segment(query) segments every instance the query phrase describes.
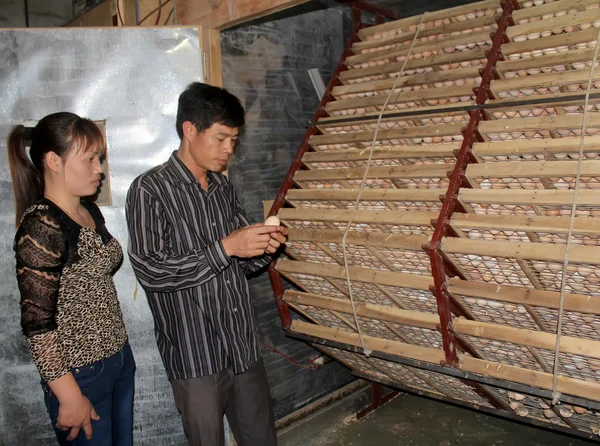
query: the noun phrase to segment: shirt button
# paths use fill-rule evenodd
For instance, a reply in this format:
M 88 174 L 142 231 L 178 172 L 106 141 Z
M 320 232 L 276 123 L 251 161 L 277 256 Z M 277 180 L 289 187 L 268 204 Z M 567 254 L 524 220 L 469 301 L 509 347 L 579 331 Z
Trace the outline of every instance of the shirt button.
M 216 223 L 214 222 L 213 221 L 212 226 L 216 226 Z
M 230 284 L 230 281 L 228 280 L 225 282 L 228 284 Z
M 236 312 L 239 310 L 236 308 L 234 308 L 233 311 Z

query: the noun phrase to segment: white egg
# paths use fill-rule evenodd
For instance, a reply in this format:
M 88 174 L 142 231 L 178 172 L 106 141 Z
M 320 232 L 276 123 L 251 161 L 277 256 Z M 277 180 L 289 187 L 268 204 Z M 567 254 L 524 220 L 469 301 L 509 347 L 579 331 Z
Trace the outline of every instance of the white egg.
M 279 226 L 280 224 L 280 219 L 276 216 L 271 216 L 266 219 L 264 224 L 268 226 Z

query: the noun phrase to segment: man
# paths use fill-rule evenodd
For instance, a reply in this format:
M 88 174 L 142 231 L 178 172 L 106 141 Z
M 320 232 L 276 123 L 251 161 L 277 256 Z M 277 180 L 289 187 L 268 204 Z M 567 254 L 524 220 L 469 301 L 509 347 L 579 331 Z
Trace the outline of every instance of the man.
M 128 193 L 126 208 L 130 238 L 129 256 L 137 277 L 145 290 L 154 319 L 157 344 L 173 390 L 176 405 L 181 414 L 185 433 L 190 445 L 215 446 L 224 444 L 223 414 L 226 414 L 236 440 L 240 446 L 266 446 L 277 445 L 270 393 L 265 370 L 260 354 L 246 274 L 250 274 L 270 263 L 270 256 L 285 242 L 286 228 L 278 226 L 249 225 L 232 185 L 220 172 L 224 169 L 238 137 L 238 129 L 244 125 L 244 111 L 238 99 L 223 89 L 194 82 L 180 95 L 176 125 L 181 144 L 167 162 L 143 174 L 134 181 Z

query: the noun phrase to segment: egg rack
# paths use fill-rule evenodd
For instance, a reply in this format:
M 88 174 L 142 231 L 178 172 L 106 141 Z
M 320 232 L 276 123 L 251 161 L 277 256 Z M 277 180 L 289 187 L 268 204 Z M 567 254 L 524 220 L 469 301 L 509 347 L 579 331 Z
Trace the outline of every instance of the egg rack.
M 580 147 L 584 103 L 600 20 L 598 2 L 579 0 L 493 1 L 480 2 L 368 27 L 357 25 L 271 210 L 290 228 L 286 256 L 273 263 L 269 271 L 283 327 L 293 337 L 305 340 L 354 370 L 357 375 L 402 389 L 598 440 L 600 403 L 600 224 L 595 221 L 600 212 L 600 114 L 600 69 L 595 70 L 589 95 L 578 203 L 566 280 L 557 387 L 562 394 L 560 405 L 551 404 L 561 274 Z M 350 302 L 346 274 L 350 279 L 355 305 Z M 346 263 L 343 249 L 344 231 L 351 220 L 346 239 Z M 284 290 L 282 278 L 298 288 Z M 306 318 L 292 320 L 290 309 Z

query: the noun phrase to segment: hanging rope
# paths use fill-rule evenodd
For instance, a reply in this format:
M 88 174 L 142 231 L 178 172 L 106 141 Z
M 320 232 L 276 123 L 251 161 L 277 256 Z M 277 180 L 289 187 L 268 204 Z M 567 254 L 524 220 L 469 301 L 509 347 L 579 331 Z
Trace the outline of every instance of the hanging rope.
M 399 81 L 402 76 L 413 49 L 416 42 L 424 20 L 428 12 L 424 12 L 416 30 L 407 55 L 389 94 L 378 116 L 374 134 L 369 151 L 369 155 L 362 180 L 359 189 L 358 194 L 342 237 L 342 247 L 344 267 L 344 272 L 347 284 L 349 297 L 351 304 L 354 320 L 364 354 L 369 357 L 373 350 L 367 349 L 365 344 L 356 311 L 353 295 L 348 265 L 346 242 L 347 236 L 353 221 L 354 213 L 358 208 L 365 185 L 373 154 L 374 149 L 381 123 L 382 117 L 391 97 L 394 93 Z
M 561 394 L 557 389 L 557 382 L 560 369 L 559 356 L 563 319 L 565 289 L 569 259 L 576 208 L 583 162 L 584 150 L 585 133 L 587 125 L 589 96 L 599 49 L 598 41 L 600 38 L 600 27 L 596 37 L 596 44 L 588 81 L 584 104 L 580 143 L 572 205 L 566 244 L 565 255 L 562 270 L 560 287 L 559 308 L 555 350 L 554 355 L 552 392 L 552 404 L 555 405 L 559 404 Z

